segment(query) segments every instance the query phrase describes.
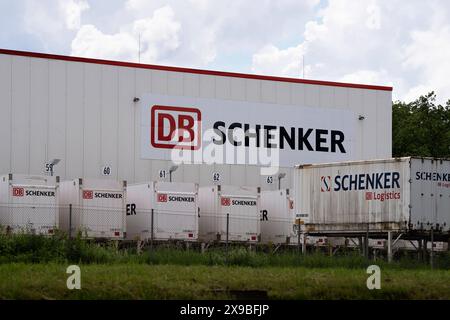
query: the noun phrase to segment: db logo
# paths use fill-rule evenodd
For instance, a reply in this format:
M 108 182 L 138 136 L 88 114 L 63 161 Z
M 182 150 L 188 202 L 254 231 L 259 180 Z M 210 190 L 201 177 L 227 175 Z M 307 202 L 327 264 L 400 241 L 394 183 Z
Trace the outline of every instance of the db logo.
M 231 204 L 231 199 L 229 198 L 222 197 L 221 200 L 221 205 L 224 206 L 230 206 Z
M 198 150 L 201 145 L 201 114 L 200 109 L 192 108 L 154 105 L 151 110 L 151 145 L 156 148 Z
M 372 192 L 366 192 L 365 195 L 365 200 L 373 200 L 373 196 Z
M 157 201 L 160 202 L 167 202 L 167 194 L 158 194 L 157 197 Z
M 83 199 L 93 199 L 93 191 L 87 190 L 83 190 Z
M 321 192 L 329 192 L 331 189 L 331 176 L 322 176 L 321 179 Z
M 12 189 L 12 193 L 14 197 L 23 197 L 24 195 L 24 189 L 22 188 L 15 187 Z

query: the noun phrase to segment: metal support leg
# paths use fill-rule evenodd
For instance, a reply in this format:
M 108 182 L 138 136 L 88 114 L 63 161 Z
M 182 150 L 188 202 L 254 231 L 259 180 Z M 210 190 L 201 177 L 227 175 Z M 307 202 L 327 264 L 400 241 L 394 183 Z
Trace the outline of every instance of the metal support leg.
M 303 239 L 302 243 L 303 241 L 302 248 L 302 253 L 305 255 L 307 251 L 307 245 L 306 240 L 307 236 L 306 233 L 303 233 Z
M 434 229 L 432 226 L 431 231 L 431 242 L 430 259 L 430 264 L 432 270 L 434 266 L 434 260 L 433 262 L 434 256 Z
M 392 240 L 392 236 L 391 231 L 388 231 L 387 247 L 387 251 L 388 263 L 391 263 L 392 261 L 392 246 L 391 242 Z

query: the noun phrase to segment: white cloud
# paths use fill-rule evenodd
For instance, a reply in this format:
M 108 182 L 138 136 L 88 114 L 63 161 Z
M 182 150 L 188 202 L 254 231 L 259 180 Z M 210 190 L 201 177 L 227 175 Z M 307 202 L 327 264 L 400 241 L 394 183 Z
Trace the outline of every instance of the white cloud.
M 283 51 L 272 45 L 269 45 L 264 47 L 259 51 L 253 55 L 252 64 L 252 71 L 259 74 L 280 74 L 285 76 L 298 77 L 302 72 L 302 57 L 305 51 L 303 45 L 288 48 Z
M 81 16 L 82 12 L 89 9 L 89 4 L 84 0 L 67 0 L 63 1 L 59 1 L 60 10 L 64 13 L 65 18 L 65 22 L 67 29 L 71 30 L 75 30 L 80 28 L 81 20 Z
M 142 48 L 143 56 L 147 61 L 156 61 L 160 56 L 171 52 L 179 47 L 180 43 L 179 36 L 178 36 L 181 26 L 179 22 L 175 20 L 174 13 L 171 7 L 166 6 L 156 10 L 151 18 L 144 19 L 140 19 L 134 22 L 133 27 L 133 34 L 141 35 L 141 42 L 145 46 Z
M 124 60 L 129 61 L 136 60 L 138 49 L 137 51 L 138 45 L 137 39 L 133 37 L 127 32 L 120 32 L 113 35 L 108 35 L 101 32 L 93 25 L 85 25 L 81 27 L 72 43 L 72 54 L 76 56 L 94 57 L 98 58 Z
M 140 32 L 142 49 L 141 62 L 298 77 L 302 74 L 302 54 L 305 59 L 305 74 L 306 78 L 387 85 L 394 85 L 393 99 L 410 99 L 429 90 L 435 90 L 441 103 L 450 97 L 449 67 L 450 25 L 450 2 L 435 0 L 388 1 L 376 0 L 310 0 L 306 1 L 290 0 L 261 0 L 257 2 L 245 0 L 135 0 L 102 2 L 86 0 L 56 0 L 52 1 L 22 0 L 25 5 L 24 15 L 19 19 L 27 32 L 41 42 L 47 51 L 99 58 L 137 61 L 138 36 Z M 13 27 L 7 31 L 13 33 Z
M 116 24 L 119 27 L 111 32 L 111 27 L 107 33 L 99 26 L 92 22 L 97 32 L 90 28 L 86 29 L 82 26 L 72 43 L 72 54 L 85 56 L 97 52 L 106 54 L 112 50 L 90 48 L 101 45 L 92 40 L 88 43 L 82 38 L 87 35 L 91 39 L 94 34 L 102 37 L 109 35 L 113 39 L 117 36 L 125 34 L 137 39 L 140 32 L 142 48 L 141 62 L 167 64 L 194 67 L 206 67 L 215 62 L 218 56 L 239 56 L 243 59 L 248 59 L 258 46 L 263 45 L 270 38 L 275 38 L 285 42 L 294 36 L 291 31 L 301 28 L 307 16 L 320 1 L 316 0 L 301 2 L 294 0 L 282 0 L 278 1 L 262 0 L 255 6 L 254 2 L 243 0 L 230 1 L 226 0 L 207 1 L 201 0 L 177 0 L 169 1 L 169 5 L 163 0 L 146 1 L 142 0 L 129 0 L 124 3 L 123 11 Z M 135 60 L 135 48 L 127 56 L 127 60 Z M 119 56 L 114 55 L 101 57 L 115 59 Z M 120 57 L 126 55 L 121 50 Z
M 359 70 L 352 73 L 346 74 L 339 79 L 339 81 L 353 83 L 363 83 L 376 84 L 393 85 L 392 80 L 389 79 L 389 76 L 386 70 L 374 71 L 376 70 Z
M 180 28 L 180 23 L 175 20 L 174 13 L 170 6 L 165 6 L 154 11 L 152 17 L 145 19 L 136 20 L 131 26 L 126 26 L 120 31 L 114 34 L 105 34 L 99 30 L 93 25 L 85 25 L 81 27 L 72 42 L 72 55 L 81 56 L 132 61 L 136 61 L 138 57 L 139 39 L 139 34 L 141 37 L 141 56 L 148 62 L 153 62 L 162 59 L 172 51 L 177 49 L 179 45 L 179 40 L 178 35 Z
M 416 97 L 419 90 L 425 90 L 429 91 L 434 90 L 439 98 L 450 99 L 450 26 L 447 26 L 426 31 L 415 31 L 411 32 L 411 37 L 412 41 L 405 47 L 403 67 L 413 69 L 421 79 L 421 84 L 410 89 L 406 95 L 408 99 Z
M 386 1 L 377 1 L 329 0 L 328 4 L 318 12 L 315 18 L 305 24 L 303 35 L 304 40 L 296 45 L 284 48 L 271 44 L 267 44 L 253 54 L 252 70 L 277 75 L 293 76 L 296 65 L 299 70 L 299 53 L 304 52 L 308 70 L 306 77 L 310 78 L 349 82 L 385 85 L 392 85 L 394 89 L 394 99 L 413 99 L 432 90 L 437 91 L 437 100 L 442 103 L 450 97 L 450 43 L 450 4 L 434 1 L 427 2 L 419 1 L 410 1 L 406 3 L 398 0 Z

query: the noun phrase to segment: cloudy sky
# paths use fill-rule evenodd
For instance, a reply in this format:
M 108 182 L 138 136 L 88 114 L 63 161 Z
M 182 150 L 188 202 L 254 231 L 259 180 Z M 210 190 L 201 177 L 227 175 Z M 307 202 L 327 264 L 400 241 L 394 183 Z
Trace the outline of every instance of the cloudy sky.
M 138 62 L 139 38 L 141 45 L 140 62 L 147 63 L 293 77 L 313 79 L 387 85 L 394 86 L 393 98 L 408 101 L 432 90 L 437 92 L 438 102 L 443 103 L 450 98 L 450 1 L 442 0 L 261 0 L 178 0 L 169 1 L 151 0 L 0 0 L 0 47 L 3 48 Z

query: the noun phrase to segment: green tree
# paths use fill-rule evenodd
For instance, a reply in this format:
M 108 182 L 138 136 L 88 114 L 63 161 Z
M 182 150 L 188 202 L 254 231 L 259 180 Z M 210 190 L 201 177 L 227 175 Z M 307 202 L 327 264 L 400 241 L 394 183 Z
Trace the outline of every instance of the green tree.
M 393 157 L 408 156 L 418 156 L 441 157 L 450 158 L 450 100 L 448 100 L 445 106 L 440 105 L 436 105 L 435 100 L 436 96 L 434 92 L 431 92 L 410 103 L 406 103 L 399 101 L 393 103 L 393 121 L 392 119 L 393 130 L 392 134 L 393 140 Z

